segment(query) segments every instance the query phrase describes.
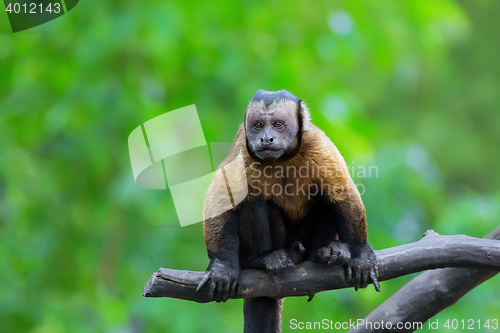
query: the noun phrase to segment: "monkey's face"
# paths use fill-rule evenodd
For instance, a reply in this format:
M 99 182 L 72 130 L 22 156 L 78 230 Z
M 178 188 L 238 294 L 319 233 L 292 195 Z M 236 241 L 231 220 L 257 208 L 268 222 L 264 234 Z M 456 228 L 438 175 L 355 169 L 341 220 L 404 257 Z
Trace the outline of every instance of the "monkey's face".
M 286 156 L 294 155 L 298 148 L 300 140 L 298 139 L 299 131 L 298 107 L 295 102 L 287 100 L 282 100 L 273 103 L 266 107 L 263 102 L 254 102 L 249 104 L 245 121 L 245 128 L 247 139 L 247 143 L 251 153 L 259 159 L 264 161 L 271 160 L 276 160 Z

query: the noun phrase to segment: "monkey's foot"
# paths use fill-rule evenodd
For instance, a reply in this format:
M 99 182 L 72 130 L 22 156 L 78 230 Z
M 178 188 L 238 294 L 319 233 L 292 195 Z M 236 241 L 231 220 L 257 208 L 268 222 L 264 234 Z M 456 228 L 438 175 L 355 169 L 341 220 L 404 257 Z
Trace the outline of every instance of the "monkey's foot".
M 345 264 L 351 260 L 351 256 L 350 252 L 348 248 L 344 243 L 337 241 L 332 241 L 329 245 L 319 248 L 316 254 L 315 261 L 322 263 L 331 264 L 341 265 Z
M 380 292 L 380 288 L 379 284 L 378 279 L 379 274 L 375 255 L 370 245 L 366 244 L 360 257 L 353 258 L 347 263 L 346 268 L 346 281 L 354 281 L 354 287 L 356 291 L 360 288 L 364 288 L 372 282 L 377 292 Z
M 290 246 L 288 250 L 288 255 L 291 260 L 295 265 L 304 261 L 304 254 L 306 250 L 303 245 L 300 241 L 294 241 Z
M 288 255 L 285 250 L 280 249 L 272 252 L 268 254 L 263 257 L 263 261 L 267 270 L 270 275 L 275 275 L 283 271 L 288 267 L 293 267 L 295 266 L 293 262 Z

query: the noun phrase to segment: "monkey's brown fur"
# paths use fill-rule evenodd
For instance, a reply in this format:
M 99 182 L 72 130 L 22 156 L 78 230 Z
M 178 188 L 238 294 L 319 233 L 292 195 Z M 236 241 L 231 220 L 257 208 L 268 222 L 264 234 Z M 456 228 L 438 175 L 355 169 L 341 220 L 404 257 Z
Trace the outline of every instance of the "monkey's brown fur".
M 307 107 L 302 103 L 308 124 L 303 130 L 301 147 L 296 155 L 289 160 L 272 162 L 260 162 L 255 165 L 255 160 L 247 151 L 245 126 L 241 123 L 229 155 L 220 165 L 206 196 L 204 211 L 206 216 L 214 216 L 216 211 L 220 212 L 229 208 L 226 200 L 219 199 L 228 195 L 225 178 L 220 170 L 234 159 L 240 152 L 243 158 L 247 178 L 248 194 L 245 200 L 254 200 L 255 187 L 259 187 L 265 199 L 270 199 L 283 210 L 291 221 L 299 221 L 304 218 L 313 202 L 314 198 L 308 198 L 307 194 L 297 190 L 297 186 L 305 188 L 310 184 L 315 184 L 319 187 L 323 185 L 323 191 L 331 201 L 335 203 L 351 217 L 352 227 L 360 242 L 365 242 L 367 238 L 365 209 L 359 193 L 349 173 L 344 159 L 337 148 L 321 129 L 309 122 Z M 285 170 L 296 169 L 305 166 L 314 171 L 308 173 L 308 177 L 302 177 L 292 178 L 290 174 L 280 178 L 272 177 L 267 179 L 264 175 L 264 168 L 269 166 L 273 168 L 280 166 Z M 224 226 L 210 223 L 210 219 L 205 219 L 204 230 L 207 249 L 217 252 L 221 249 L 210 247 L 217 246 L 220 232 Z M 242 191 L 245 185 L 239 168 L 226 167 L 224 170 L 232 192 Z M 293 196 L 281 195 L 265 194 L 263 186 L 264 180 L 268 183 L 270 189 L 275 183 L 284 188 L 287 184 Z M 289 108 L 292 102 L 285 100 L 280 103 L 287 103 Z M 245 119 L 250 107 L 255 108 L 252 104 L 245 112 Z M 250 187 L 252 180 L 254 187 Z M 277 106 L 272 104 L 269 108 Z

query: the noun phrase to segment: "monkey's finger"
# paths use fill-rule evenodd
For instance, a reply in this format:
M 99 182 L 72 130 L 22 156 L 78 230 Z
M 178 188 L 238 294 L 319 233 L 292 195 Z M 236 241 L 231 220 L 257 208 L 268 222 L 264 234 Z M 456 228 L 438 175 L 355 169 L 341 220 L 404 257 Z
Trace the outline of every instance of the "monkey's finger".
M 210 278 L 211 275 L 210 272 L 206 272 L 204 275 L 204 276 L 198 285 L 196 291 L 197 292 L 205 285 Z
M 369 282 L 369 278 L 371 271 L 365 270 L 362 274 L 361 286 L 362 288 L 366 288 Z
M 337 265 L 338 264 L 340 264 L 345 263 L 345 262 L 342 257 L 342 253 L 339 251 L 337 251 L 334 255 L 335 260 L 332 262 Z
M 298 242 L 299 251 L 300 253 L 304 253 L 306 250 L 302 243 L 300 242 Z
M 320 263 L 327 264 L 328 264 L 329 260 L 329 257 L 325 255 L 326 256 L 320 255 L 318 255 L 316 261 Z
M 230 284 L 225 280 L 222 280 L 220 284 L 220 302 L 226 302 L 228 298 L 228 290 L 227 286 Z
M 223 282 L 219 281 L 215 283 L 214 300 L 219 303 L 220 302 L 222 301 L 222 290 L 223 288 L 222 283 Z
M 233 300 L 236 296 L 238 285 L 238 280 L 234 280 L 231 284 L 230 288 L 231 292 L 231 298 L 233 298 Z
M 355 285 L 355 291 L 357 291 L 360 287 L 360 283 L 361 277 L 362 279 L 361 272 L 357 269 L 353 269 L 353 277 Z
M 273 277 L 279 273 L 280 272 L 278 264 L 274 263 L 273 263 L 269 265 L 267 269 L 269 276 Z
M 228 284 L 226 280 L 223 280 L 219 282 L 218 289 L 220 290 L 219 295 L 219 302 L 224 302 L 227 300 L 226 285 Z
M 212 280 L 208 283 L 209 287 L 209 295 L 210 295 L 212 300 L 215 300 L 214 297 L 215 292 L 215 288 L 216 286 L 214 281 Z
M 347 282 L 350 282 L 352 279 L 352 268 L 349 262 L 346 266 L 346 278 Z
M 230 292 L 231 283 L 228 281 L 224 281 L 223 284 L 223 289 L 222 294 L 223 302 L 224 302 L 229 298 Z
M 269 264 L 266 268 L 269 275 L 269 276 L 273 276 L 274 274 L 274 264 Z
M 378 274 L 375 272 L 376 268 L 375 266 L 375 270 L 372 270 L 370 274 L 370 276 L 373 282 L 374 287 L 377 292 L 381 292 L 378 280 Z

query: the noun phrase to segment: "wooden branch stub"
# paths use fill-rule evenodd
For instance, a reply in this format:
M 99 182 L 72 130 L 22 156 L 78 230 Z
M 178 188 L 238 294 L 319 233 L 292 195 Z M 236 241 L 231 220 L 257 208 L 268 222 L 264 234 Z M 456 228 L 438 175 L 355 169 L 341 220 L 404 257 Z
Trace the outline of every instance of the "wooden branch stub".
M 160 268 L 158 272 L 154 272 L 149 279 L 143 291 L 143 296 L 148 297 L 163 297 L 157 295 L 163 295 L 168 294 L 170 297 L 195 301 L 203 303 L 211 301 L 211 300 L 206 289 L 203 289 L 196 293 L 197 286 L 203 277 L 204 272 L 181 270 L 177 270 L 164 268 Z M 190 295 L 197 295 L 193 299 L 186 297 Z

